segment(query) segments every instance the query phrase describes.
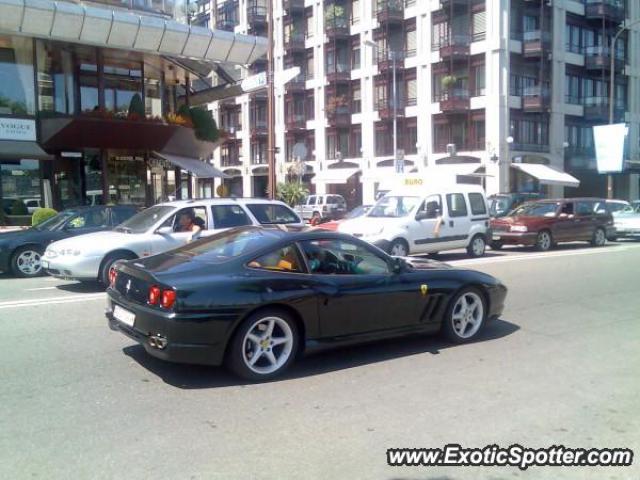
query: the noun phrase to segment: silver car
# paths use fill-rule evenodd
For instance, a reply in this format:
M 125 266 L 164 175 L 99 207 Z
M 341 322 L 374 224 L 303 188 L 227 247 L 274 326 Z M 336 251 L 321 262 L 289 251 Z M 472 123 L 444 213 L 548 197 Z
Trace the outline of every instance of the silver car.
M 164 203 L 149 208 L 135 215 L 111 231 L 82 235 L 52 243 L 46 249 L 42 263 L 47 273 L 55 277 L 85 281 L 99 280 L 106 285 L 110 268 L 116 261 L 151 256 L 181 246 L 191 240 L 195 236 L 205 236 L 230 228 L 247 225 L 283 224 L 302 227 L 304 223 L 292 209 L 282 202 L 259 199 L 236 199 L 218 198 L 214 199 L 190 200 Z M 180 231 L 179 218 L 186 213 L 194 217 L 194 223 L 202 229 L 196 233 Z
M 297 206 L 296 210 L 304 220 L 310 220 L 316 213 L 319 214 L 322 220 L 337 220 L 343 218 L 347 211 L 347 207 L 345 199 L 341 195 L 333 194 L 328 194 L 324 195 L 310 195 L 303 204 Z

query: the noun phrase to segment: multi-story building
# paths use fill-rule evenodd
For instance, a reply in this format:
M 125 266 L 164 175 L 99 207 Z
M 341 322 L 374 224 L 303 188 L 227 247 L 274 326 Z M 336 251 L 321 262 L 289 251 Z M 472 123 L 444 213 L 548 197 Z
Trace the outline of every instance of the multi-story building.
M 1 217 L 28 217 L 27 205 L 48 205 L 59 209 L 100 201 L 149 205 L 170 195 L 192 194 L 211 189 L 211 182 L 196 183 L 191 174 L 196 170 L 201 177 L 217 173 L 199 159 L 208 159 L 214 147 L 215 131 L 211 127 L 207 136 L 188 124 L 203 112 L 185 112 L 197 87 L 211 88 L 207 81 L 211 71 L 219 66 L 251 63 L 266 52 L 266 39 L 217 31 L 189 24 L 201 13 L 187 1 L 140 0 L 71 2 L 47 0 L 0 0 L 0 183 Z
M 396 174 L 394 149 L 403 160 L 403 171 L 427 174 L 437 169 L 479 177 L 489 192 L 539 190 L 551 195 L 606 195 L 606 177 L 597 173 L 591 126 L 608 122 L 610 55 L 615 55 L 615 120 L 630 123 L 628 156 L 637 160 L 639 148 L 640 92 L 640 33 L 637 26 L 620 36 L 613 53 L 608 43 L 622 22 L 640 18 L 640 2 L 619 0 L 274 0 L 275 71 L 298 66 L 302 73 L 284 86 L 276 84 L 276 161 L 278 178 L 284 179 L 300 153 L 306 150 L 304 178 L 317 193 L 342 193 L 352 204 L 373 201 L 382 182 Z M 232 178 L 225 181 L 235 195 L 264 195 L 266 186 L 266 98 L 261 92 L 216 103 L 213 108 L 228 135 L 214 159 Z M 266 3 L 256 0 L 218 0 L 214 6 L 216 26 L 237 32 L 262 33 L 266 30 Z M 615 176 L 615 194 L 620 197 L 638 197 L 638 175 L 630 168 Z M 251 73 L 266 69 L 265 63 L 253 64 Z M 397 135 L 393 135 L 394 116 L 397 123 Z M 394 75 L 397 99 L 394 104 Z

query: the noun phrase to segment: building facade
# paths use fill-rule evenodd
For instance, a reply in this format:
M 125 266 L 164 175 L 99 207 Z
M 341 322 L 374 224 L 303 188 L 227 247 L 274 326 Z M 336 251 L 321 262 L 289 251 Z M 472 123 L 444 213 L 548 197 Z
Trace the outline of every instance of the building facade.
M 207 162 L 215 145 L 192 127 L 196 120 L 192 113 L 180 114 L 181 107 L 190 105 L 189 99 L 198 80 L 204 85 L 215 64 L 249 64 L 266 52 L 266 40 L 189 25 L 196 12 L 187 3 L 178 1 L 102 1 L 82 3 L 44 0 L 0 0 L 0 193 L 3 221 L 27 217 L 36 206 L 49 206 L 59 209 L 88 204 L 112 202 L 148 205 L 168 197 L 195 194 L 212 194 L 212 180 L 193 181 L 192 172 L 207 176 Z
M 275 73 L 299 66 L 300 74 L 285 85 L 276 85 L 276 162 L 278 179 L 283 180 L 297 167 L 310 189 L 318 193 L 341 193 L 351 205 L 373 202 L 384 181 L 403 171 L 427 175 L 436 169 L 466 176 L 484 184 L 488 193 L 537 190 L 550 195 L 606 195 L 606 176 L 597 173 L 591 126 L 608 123 L 610 40 L 622 22 L 640 18 L 640 2 L 617 0 L 275 0 Z M 225 182 L 232 194 L 262 196 L 266 190 L 266 96 L 261 92 L 217 102 L 211 106 L 228 135 L 215 153 L 214 162 L 230 176 Z M 637 26 L 620 36 L 615 48 L 614 117 L 629 124 L 628 159 L 638 160 L 640 106 L 640 32 Z M 219 28 L 242 33 L 266 34 L 266 3 L 258 0 L 218 0 L 209 4 L 207 20 Z M 639 176 L 630 163 L 622 174 L 614 175 L 616 197 L 638 199 Z M 250 73 L 264 71 L 267 65 L 262 61 L 250 67 Z

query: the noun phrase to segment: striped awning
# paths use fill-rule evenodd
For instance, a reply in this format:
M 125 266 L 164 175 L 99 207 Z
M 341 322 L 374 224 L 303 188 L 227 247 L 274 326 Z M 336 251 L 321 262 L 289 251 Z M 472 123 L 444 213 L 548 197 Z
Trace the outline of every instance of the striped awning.
M 252 63 L 267 52 L 267 38 L 252 36 L 188 25 L 157 16 L 132 11 L 50 0 L 0 0 L 0 33 L 35 37 L 110 48 L 158 54 L 166 56 L 211 62 L 219 62 L 245 65 Z

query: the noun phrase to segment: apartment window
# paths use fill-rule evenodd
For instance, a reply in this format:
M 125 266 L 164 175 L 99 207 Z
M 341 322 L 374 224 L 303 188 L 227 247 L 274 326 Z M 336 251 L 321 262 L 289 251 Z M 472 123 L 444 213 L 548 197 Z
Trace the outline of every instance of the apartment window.
M 537 145 L 541 146 L 548 145 L 548 123 L 540 121 L 526 120 L 513 120 L 511 125 L 514 132 L 515 143 L 527 145 Z
M 327 159 L 333 160 L 347 157 L 349 154 L 349 131 L 339 130 L 341 131 L 333 131 L 327 134 L 326 140 L 327 152 Z
M 417 125 L 412 123 L 405 126 L 403 130 L 405 139 L 404 144 L 404 149 L 406 154 L 417 154 Z
M 357 81 L 352 84 L 352 113 L 361 113 L 361 86 L 359 81 Z
M 523 96 L 528 89 L 535 87 L 537 83 L 537 79 L 534 77 L 515 74 L 511 74 L 510 81 L 510 95 L 515 96 Z
M 314 35 L 314 24 L 313 9 L 309 7 L 306 11 L 306 37 L 311 39 Z
M 359 37 L 354 38 L 352 43 L 351 58 L 351 69 L 359 69 L 361 66 L 361 49 Z
M 361 127 L 353 127 L 351 133 L 350 151 L 349 156 L 355 158 L 359 158 L 362 154 L 361 150 L 362 144 L 362 140 Z
M 575 75 L 567 74 L 565 77 L 565 99 L 566 103 L 571 104 L 581 104 L 582 102 L 580 92 L 580 77 Z
M 441 22 L 433 25 L 432 32 L 432 50 L 438 50 L 442 46 L 446 44 L 448 40 L 448 32 L 449 30 L 447 22 Z
M 360 0 L 352 0 L 351 3 L 351 24 L 355 25 L 360 23 Z
M 475 89 L 474 96 L 482 96 L 486 95 L 485 71 L 485 65 L 480 65 L 475 67 L 474 77 L 475 85 Z
M 406 31 L 405 43 L 405 47 L 406 57 L 412 57 L 416 56 L 417 52 L 417 37 L 415 28 Z
M 578 25 L 567 24 L 567 28 L 565 30 L 565 36 L 566 50 L 570 52 L 581 54 L 583 50 L 582 49 L 582 40 L 581 29 Z
M 314 92 L 315 91 L 311 90 L 306 93 L 305 104 L 305 108 L 306 120 L 313 120 L 315 117 L 315 111 Z
M 306 78 L 309 79 L 313 79 L 314 75 L 314 60 L 313 49 L 309 49 L 306 53 Z
M 393 137 L 391 132 L 387 125 L 380 124 L 376 126 L 374 141 L 375 145 L 375 155 L 379 157 L 383 156 L 393 155 Z
M 415 106 L 417 103 L 417 78 L 406 79 L 405 85 L 406 95 L 406 106 Z
M 267 163 L 267 157 L 266 153 L 267 149 L 267 146 L 265 142 L 253 142 L 251 145 L 251 164 L 263 164 Z
M 473 139 L 475 144 L 469 147 L 474 150 L 483 150 L 485 147 L 485 120 L 477 120 L 472 122 L 472 127 L 474 131 L 474 135 Z
M 523 25 L 523 32 L 530 32 L 534 31 L 539 30 L 539 21 L 538 17 L 533 16 L 529 15 L 524 15 L 522 19 Z
M 486 39 L 486 11 L 482 11 L 480 12 L 475 12 L 473 15 L 472 31 L 473 37 L 473 41 L 480 41 Z

